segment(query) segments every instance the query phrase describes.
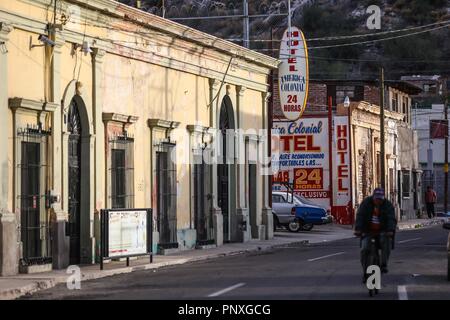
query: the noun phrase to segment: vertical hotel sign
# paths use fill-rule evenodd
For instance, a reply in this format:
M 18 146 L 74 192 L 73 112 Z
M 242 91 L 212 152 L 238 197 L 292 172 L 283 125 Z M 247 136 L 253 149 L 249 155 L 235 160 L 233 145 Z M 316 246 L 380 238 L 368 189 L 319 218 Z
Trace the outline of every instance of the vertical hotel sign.
M 350 176 L 350 144 L 349 135 L 350 133 L 347 116 L 336 116 L 334 119 L 334 141 L 333 146 L 334 152 L 333 170 L 335 177 L 333 180 L 334 186 L 333 185 L 334 195 L 334 206 L 336 211 L 341 212 L 345 212 L 347 206 L 351 199 Z
M 292 121 L 298 120 L 304 112 L 306 106 L 308 91 L 309 72 L 308 65 L 308 55 L 306 41 L 302 32 L 297 27 L 289 27 L 284 33 L 280 48 L 280 57 L 281 63 L 279 67 L 278 74 L 280 105 L 285 118 Z

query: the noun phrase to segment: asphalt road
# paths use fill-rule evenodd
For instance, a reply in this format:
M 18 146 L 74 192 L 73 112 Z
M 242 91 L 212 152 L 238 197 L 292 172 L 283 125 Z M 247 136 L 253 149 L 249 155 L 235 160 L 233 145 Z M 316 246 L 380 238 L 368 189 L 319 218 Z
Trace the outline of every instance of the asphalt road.
M 295 245 L 273 249 L 272 251 L 227 257 L 208 261 L 169 267 L 153 271 L 143 271 L 83 282 L 80 290 L 68 290 L 65 285 L 59 285 L 54 288 L 39 292 L 25 299 L 228 299 L 254 299 L 258 300 L 268 299 L 396 299 L 450 299 L 450 282 L 446 281 L 447 260 L 445 246 L 449 233 L 440 226 L 416 230 L 397 232 L 396 247 L 391 256 L 388 274 L 382 276 L 382 288 L 378 296 L 370 298 L 367 289 L 361 282 L 362 270 L 359 263 L 359 240 L 355 238 L 311 245 Z

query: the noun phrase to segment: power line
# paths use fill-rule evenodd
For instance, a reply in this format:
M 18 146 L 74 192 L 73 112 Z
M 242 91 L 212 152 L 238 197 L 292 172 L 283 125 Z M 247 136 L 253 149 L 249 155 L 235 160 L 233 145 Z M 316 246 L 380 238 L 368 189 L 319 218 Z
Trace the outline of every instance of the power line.
M 326 37 L 312 38 L 306 39 L 307 42 L 314 41 L 332 41 L 350 39 L 366 37 L 375 37 L 388 34 L 397 33 L 414 30 L 426 28 L 437 25 L 446 24 L 450 23 L 450 20 L 441 21 L 421 26 L 411 27 L 406 28 L 387 31 L 374 33 L 370 33 L 354 35 L 337 36 L 331 37 Z M 255 42 L 280 42 L 284 40 L 280 39 L 251 39 L 248 41 Z M 238 38 L 226 39 L 229 41 L 242 41 L 242 39 Z
M 254 18 L 258 18 L 273 17 L 282 16 L 284 17 L 288 15 L 288 13 L 281 13 L 277 14 L 269 14 L 249 15 L 228 15 L 212 16 L 194 17 L 190 17 L 170 18 L 166 18 L 172 21 L 178 21 L 195 20 L 199 20 L 218 19 L 224 19 L 229 18 L 233 19 L 242 18 L 250 18 L 250 19 Z
M 421 26 L 402 28 L 404 29 L 399 29 L 367 34 L 353 35 L 341 36 L 329 37 L 315 38 L 307 39 L 307 41 L 332 41 L 339 40 L 356 38 L 365 37 L 374 37 L 387 34 L 396 33 L 424 28 L 440 24 L 445 24 L 450 23 L 450 20 L 444 20 L 446 21 L 442 21 L 429 24 Z
M 333 48 L 350 46 L 357 45 L 367 44 L 371 44 L 379 42 L 392 40 L 407 37 L 432 31 L 434 31 L 445 28 L 450 26 L 450 24 L 446 24 L 446 25 L 433 28 L 425 30 L 415 32 L 402 35 L 384 38 L 365 41 L 351 43 L 347 43 L 334 45 L 323 46 L 313 47 L 309 47 L 310 50 L 318 49 L 322 49 Z

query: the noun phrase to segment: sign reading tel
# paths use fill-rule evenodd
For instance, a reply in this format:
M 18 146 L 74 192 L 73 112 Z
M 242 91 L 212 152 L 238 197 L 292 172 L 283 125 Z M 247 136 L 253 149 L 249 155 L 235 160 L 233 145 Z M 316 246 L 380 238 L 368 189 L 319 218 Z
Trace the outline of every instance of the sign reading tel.
M 280 57 L 281 63 L 278 70 L 279 78 L 279 92 L 281 108 L 286 119 L 293 121 L 298 120 L 304 112 L 306 105 L 308 93 L 309 72 L 308 67 L 308 55 L 306 41 L 302 32 L 296 27 L 291 27 L 289 33 L 289 27 L 284 33 L 280 48 Z

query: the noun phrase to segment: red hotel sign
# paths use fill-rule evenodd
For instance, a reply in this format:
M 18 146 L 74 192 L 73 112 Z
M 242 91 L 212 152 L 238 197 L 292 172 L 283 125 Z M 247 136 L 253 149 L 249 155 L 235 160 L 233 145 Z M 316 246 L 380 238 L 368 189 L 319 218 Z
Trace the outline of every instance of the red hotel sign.
M 336 178 L 334 181 L 334 206 L 346 206 L 350 200 L 350 156 L 349 133 L 348 118 L 345 116 L 334 117 L 334 128 L 335 136 L 334 147 L 335 151 L 334 172 Z

